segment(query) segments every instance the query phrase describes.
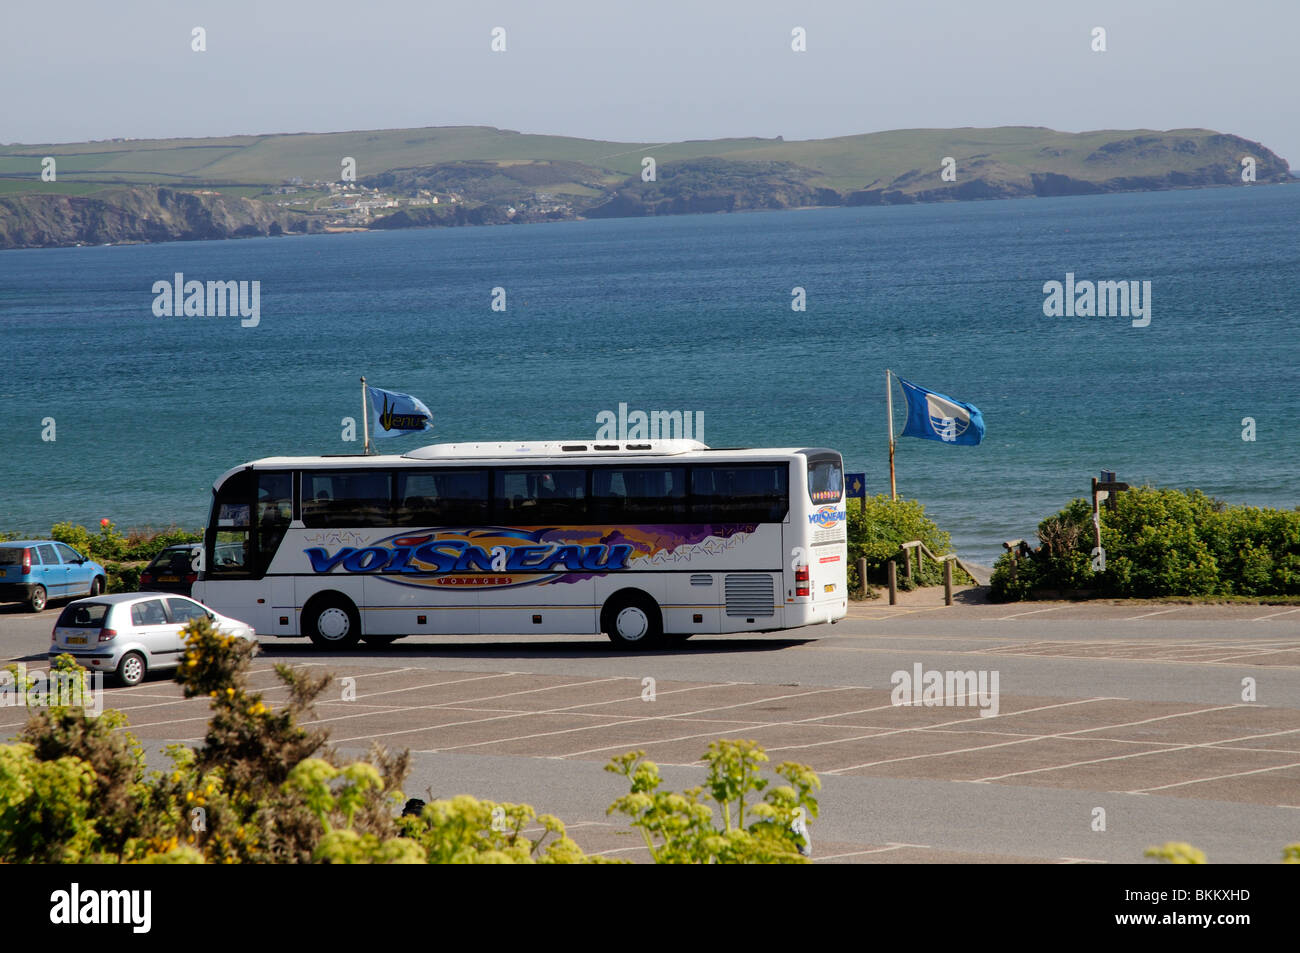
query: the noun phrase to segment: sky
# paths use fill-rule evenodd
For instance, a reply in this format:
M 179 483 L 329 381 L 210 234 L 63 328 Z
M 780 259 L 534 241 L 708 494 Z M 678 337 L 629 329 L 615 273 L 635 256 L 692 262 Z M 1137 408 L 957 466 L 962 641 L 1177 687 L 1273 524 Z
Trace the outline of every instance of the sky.
M 469 124 L 631 142 L 754 136 L 809 139 L 901 128 L 1030 125 L 1061 130 L 1211 128 L 1261 142 L 1300 168 L 1300 111 L 1296 105 L 1300 0 L 981 0 L 602 0 L 98 0 L 70 0 L 55 6 L 7 0 L 0 22 L 0 81 L 7 93 L 0 117 L 0 143 L 68 142 L 119 137 L 160 138 Z M 490 49 L 495 27 L 505 29 L 505 51 Z M 806 51 L 792 50 L 792 30 L 805 30 Z M 194 27 L 205 30 L 206 51 L 192 50 Z M 1105 29 L 1105 52 L 1092 50 L 1096 27 Z

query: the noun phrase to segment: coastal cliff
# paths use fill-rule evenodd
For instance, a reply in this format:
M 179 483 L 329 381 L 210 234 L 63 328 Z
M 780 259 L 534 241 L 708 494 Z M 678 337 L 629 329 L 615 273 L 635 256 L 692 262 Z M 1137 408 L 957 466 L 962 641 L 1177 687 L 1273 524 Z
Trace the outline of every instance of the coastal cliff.
M 321 231 L 320 223 L 304 215 L 271 208 L 258 201 L 212 193 L 207 194 L 163 188 L 116 188 L 86 196 L 31 193 L 0 197 L 0 248 L 10 248 L 220 239 Z

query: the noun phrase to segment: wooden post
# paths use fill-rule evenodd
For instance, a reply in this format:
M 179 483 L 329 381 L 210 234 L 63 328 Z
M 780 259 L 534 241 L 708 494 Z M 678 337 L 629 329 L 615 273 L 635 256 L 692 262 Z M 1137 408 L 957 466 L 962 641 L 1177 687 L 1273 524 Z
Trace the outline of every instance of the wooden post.
M 1094 477 L 1091 480 L 1092 512 L 1092 518 L 1094 530 L 1094 547 L 1098 549 L 1101 545 L 1100 519 L 1098 493 L 1098 479 Z
M 897 598 L 897 584 L 896 561 L 892 559 L 887 563 L 888 575 L 889 603 L 891 606 L 896 604 Z
M 864 598 L 868 591 L 866 564 L 866 557 L 860 557 L 857 562 L 858 569 Z
M 1010 575 L 1011 583 L 1014 585 L 1017 579 L 1017 572 L 1018 560 L 1021 549 L 1022 540 L 1004 542 L 1003 545 L 1010 556 Z
M 904 548 L 903 552 L 904 558 L 904 567 L 905 577 L 910 586 L 912 582 L 912 561 L 910 548 Z
M 953 570 L 953 559 L 945 559 L 944 564 L 945 606 L 952 606 Z

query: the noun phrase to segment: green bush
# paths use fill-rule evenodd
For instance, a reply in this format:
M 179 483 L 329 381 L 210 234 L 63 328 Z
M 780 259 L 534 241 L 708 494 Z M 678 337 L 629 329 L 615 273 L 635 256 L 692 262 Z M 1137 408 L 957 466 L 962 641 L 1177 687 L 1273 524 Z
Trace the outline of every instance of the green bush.
M 123 566 L 114 562 L 110 562 L 104 565 L 108 577 L 107 588 L 108 593 L 133 592 L 138 591 L 142 569 L 138 566 Z
M 918 566 L 913 552 L 913 580 L 910 585 L 905 580 L 900 550 L 902 543 L 920 539 L 935 555 L 947 555 L 951 550 L 950 536 L 925 515 L 924 505 L 915 500 L 893 500 L 881 493 L 856 504 L 851 500 L 848 505 L 849 591 L 861 591 L 863 587 L 857 568 L 859 558 L 866 558 L 868 581 L 880 585 L 887 583 L 887 562 L 891 559 L 898 559 L 898 585 L 903 589 L 942 584 L 943 578 L 942 566 L 927 558 Z M 953 581 L 962 582 L 971 581 L 965 573 L 955 568 Z
M 151 527 L 137 528 L 128 531 L 124 559 L 131 561 L 146 561 L 152 559 L 167 547 L 178 544 L 203 542 L 203 531 L 187 531 L 173 525 L 161 530 L 155 530 Z
M 1169 490 L 1146 486 L 1118 494 L 1115 509 L 1101 508 L 1101 540 L 1105 555 L 1105 570 L 1092 572 L 1093 533 L 1090 501 L 1077 499 L 1039 525 L 1040 548 L 1031 558 L 1018 560 L 1016 583 L 1010 581 L 1010 555 L 1003 555 L 994 569 L 992 596 L 1002 600 L 1025 598 L 1032 589 L 1091 589 L 1099 595 L 1118 597 L 1209 596 L 1275 596 L 1300 594 L 1300 509 L 1290 511 L 1226 504 L 1197 490 Z
M 151 527 L 133 528 L 124 536 L 110 521 L 104 520 L 99 532 L 95 533 L 83 526 L 69 522 L 55 523 L 50 532 L 50 538 L 65 543 L 84 555 L 99 562 L 138 562 L 150 560 L 168 546 L 203 541 L 202 531 L 187 531 L 173 525 L 161 530 L 155 530 Z
M 101 563 L 108 560 L 119 560 L 127 558 L 126 538 L 118 532 L 110 520 L 105 519 L 101 523 L 100 532 L 96 534 L 78 524 L 66 523 L 56 523 L 51 530 L 51 538 L 65 543 L 84 555 Z

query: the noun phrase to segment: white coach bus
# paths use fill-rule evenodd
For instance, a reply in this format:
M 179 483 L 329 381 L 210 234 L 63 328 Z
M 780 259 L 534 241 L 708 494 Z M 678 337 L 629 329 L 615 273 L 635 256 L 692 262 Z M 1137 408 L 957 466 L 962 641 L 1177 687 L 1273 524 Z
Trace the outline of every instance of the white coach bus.
M 836 621 L 847 614 L 847 527 L 841 454 L 829 449 L 712 449 L 693 439 L 618 443 L 597 441 L 439 444 L 392 456 L 273 457 L 245 463 L 216 480 L 195 598 L 224 614 L 246 621 L 263 636 L 308 637 L 321 647 L 348 647 L 362 639 L 380 645 L 411 634 L 606 634 L 619 647 L 644 646 L 694 635 L 768 631 Z

